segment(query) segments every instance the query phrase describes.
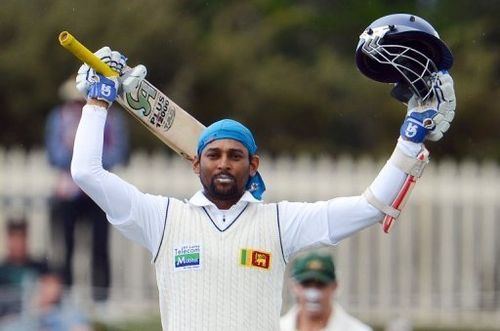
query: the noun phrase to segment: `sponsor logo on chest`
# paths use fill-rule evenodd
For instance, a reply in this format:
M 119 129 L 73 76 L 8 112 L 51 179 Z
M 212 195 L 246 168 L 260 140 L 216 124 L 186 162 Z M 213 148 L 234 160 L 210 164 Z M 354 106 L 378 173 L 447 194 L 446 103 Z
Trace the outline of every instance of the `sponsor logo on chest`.
M 174 264 L 174 271 L 186 270 L 195 269 L 201 269 L 201 245 L 197 244 L 192 245 L 184 245 L 173 248 Z

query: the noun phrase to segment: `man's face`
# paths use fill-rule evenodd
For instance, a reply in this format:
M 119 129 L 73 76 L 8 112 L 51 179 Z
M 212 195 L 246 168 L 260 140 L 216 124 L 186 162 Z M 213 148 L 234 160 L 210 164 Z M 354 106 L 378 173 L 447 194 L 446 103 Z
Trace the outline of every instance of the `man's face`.
M 297 298 L 297 301 L 300 307 L 308 313 L 312 315 L 322 315 L 325 311 L 329 311 L 333 294 L 337 286 L 336 282 L 329 283 L 327 284 L 312 280 L 299 283 L 293 283 L 293 290 Z
M 8 247 L 8 257 L 11 262 L 16 263 L 23 263 L 27 258 L 28 253 L 27 250 L 27 233 L 23 230 L 15 229 L 17 230 L 10 230 L 8 235 L 8 239 L 7 243 Z
M 64 290 L 62 282 L 58 275 L 48 274 L 40 277 L 39 282 L 39 287 L 37 297 L 38 304 L 40 308 L 49 307 L 60 302 Z
M 214 141 L 207 145 L 198 158 L 193 162 L 193 169 L 199 176 L 206 195 L 210 199 L 225 201 L 238 200 L 245 191 L 245 187 L 249 177 L 255 175 L 260 161 L 256 155 L 249 157 L 249 152 L 240 142 L 230 139 L 222 139 Z

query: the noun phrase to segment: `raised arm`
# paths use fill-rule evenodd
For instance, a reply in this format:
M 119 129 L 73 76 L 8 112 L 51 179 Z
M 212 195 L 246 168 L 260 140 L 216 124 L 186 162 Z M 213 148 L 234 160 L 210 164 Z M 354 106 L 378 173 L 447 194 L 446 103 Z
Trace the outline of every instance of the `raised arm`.
M 112 173 L 104 170 L 102 162 L 104 131 L 107 114 L 107 109 L 115 99 L 119 83 L 117 79 L 109 79 L 102 76 L 98 76 L 93 72 L 86 72 L 90 69 L 84 65 L 80 71 L 77 80 L 77 87 L 87 98 L 87 104 L 83 107 L 81 119 L 76 133 L 71 168 L 72 177 L 79 187 L 97 203 L 105 212 L 109 221 L 126 236 L 148 248 L 153 254 L 156 250 L 163 230 L 167 199 L 159 196 L 154 196 L 140 192 L 137 188 Z M 121 58 L 118 53 L 107 56 L 119 62 Z M 107 47 L 105 53 L 111 52 Z
M 408 110 L 400 131 L 400 136 L 394 152 L 372 183 L 362 195 L 358 196 L 337 198 L 326 201 L 311 203 L 291 203 L 285 202 L 279 204 L 280 223 L 285 254 L 287 257 L 304 248 L 319 245 L 332 245 L 349 236 L 367 227 L 382 221 L 387 215 L 396 219 L 399 215 L 402 206 L 395 203 L 403 191 L 405 183 L 410 176 L 417 178 L 421 176 L 427 160 L 421 160 L 417 157 L 425 148 L 423 143 L 426 139 L 435 141 L 441 139 L 453 120 L 456 103 L 452 77 L 447 73 L 442 71 L 436 75 L 433 97 L 425 102 L 413 97 L 408 104 Z
M 106 105 L 103 106 L 101 101 L 90 99 L 83 108 L 81 120 L 76 134 L 71 169 L 72 176 L 77 185 L 101 207 L 112 220 L 120 220 L 124 219 L 130 215 L 132 203 L 131 202 L 134 189 L 132 186 L 113 174 L 105 170 L 102 165 L 102 160 L 104 133 L 104 128 L 107 116 Z

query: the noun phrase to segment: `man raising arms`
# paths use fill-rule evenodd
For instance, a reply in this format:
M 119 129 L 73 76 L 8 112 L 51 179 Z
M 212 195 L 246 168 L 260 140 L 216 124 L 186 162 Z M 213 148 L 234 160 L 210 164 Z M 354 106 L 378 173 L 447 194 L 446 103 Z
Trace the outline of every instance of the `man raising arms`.
M 426 117 L 420 116 L 422 109 L 415 107 L 408 110 L 394 153 L 363 195 L 337 198 L 311 203 L 288 202 L 264 203 L 261 198 L 266 186 L 258 171 L 260 160 L 251 130 L 236 121 L 225 119 L 208 126 L 199 138 L 197 156 L 192 164 L 194 173 L 200 178 L 201 189 L 186 202 L 170 197 L 147 194 L 102 168 L 103 129 L 106 119 L 106 109 L 114 102 L 121 80 L 102 77 L 84 65 L 79 72 L 76 85 L 87 98 L 75 141 L 72 169 L 73 180 L 106 212 L 109 222 L 130 239 L 144 246 L 151 252 L 156 271 L 163 330 L 278 330 L 281 305 L 281 295 L 285 265 L 297 251 L 319 245 L 333 245 L 345 238 L 382 220 L 386 214 L 397 215 L 397 211 L 391 205 L 412 169 L 422 169 L 424 164 L 415 158 L 422 151 L 425 138 L 439 129 L 441 136 L 449 127 L 424 125 L 428 114 L 432 117 L 454 111 L 453 81 L 446 72 L 438 72 L 433 89 L 440 92 L 441 99 L 431 98 L 425 104 Z M 119 72 L 125 65 L 125 57 L 105 47 L 98 52 L 99 56 Z M 164 176 L 169 176 L 167 168 Z

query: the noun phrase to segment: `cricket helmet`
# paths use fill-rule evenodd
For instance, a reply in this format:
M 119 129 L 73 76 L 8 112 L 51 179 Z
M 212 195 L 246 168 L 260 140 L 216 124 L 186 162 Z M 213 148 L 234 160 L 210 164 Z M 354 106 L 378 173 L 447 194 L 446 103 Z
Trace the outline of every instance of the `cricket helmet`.
M 386 83 L 398 83 L 408 87 L 411 92 L 424 99 L 430 94 L 431 87 L 430 77 L 437 71 L 451 69 L 453 62 L 453 57 L 449 48 L 440 38 L 437 32 L 430 23 L 420 17 L 409 14 L 392 14 L 380 18 L 371 23 L 360 36 L 359 42 L 356 49 L 356 65 L 362 73 L 373 80 Z

